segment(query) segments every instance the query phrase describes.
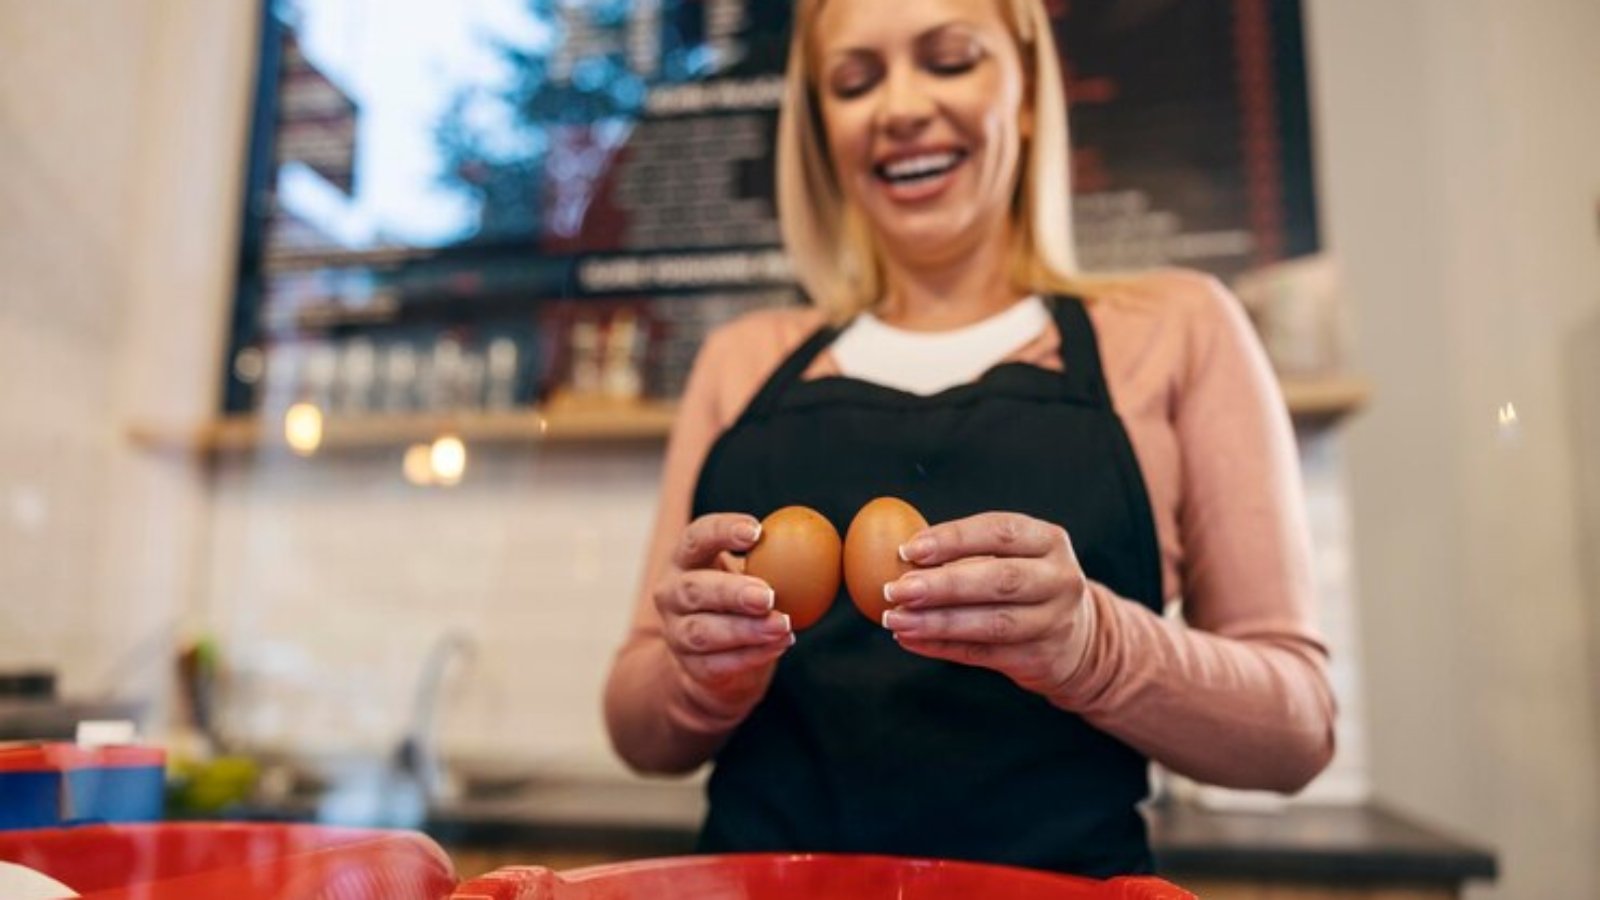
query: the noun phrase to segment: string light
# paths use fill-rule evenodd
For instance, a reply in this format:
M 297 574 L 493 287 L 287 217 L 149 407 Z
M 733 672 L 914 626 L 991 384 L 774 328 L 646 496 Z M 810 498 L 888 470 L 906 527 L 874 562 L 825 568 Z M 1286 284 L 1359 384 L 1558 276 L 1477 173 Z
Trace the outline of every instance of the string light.
M 436 484 L 451 486 L 460 483 L 467 465 L 467 452 L 464 443 L 455 435 L 445 435 L 435 440 L 431 446 L 430 455 L 431 470 Z
M 309 457 L 315 454 L 320 447 L 323 439 L 323 414 L 315 404 L 302 402 L 290 406 L 286 411 L 284 417 L 284 438 L 293 453 L 302 457 Z
M 415 486 L 430 486 L 433 482 L 433 475 L 431 457 L 431 444 L 419 443 L 410 446 L 405 453 L 403 461 L 403 471 L 406 481 Z

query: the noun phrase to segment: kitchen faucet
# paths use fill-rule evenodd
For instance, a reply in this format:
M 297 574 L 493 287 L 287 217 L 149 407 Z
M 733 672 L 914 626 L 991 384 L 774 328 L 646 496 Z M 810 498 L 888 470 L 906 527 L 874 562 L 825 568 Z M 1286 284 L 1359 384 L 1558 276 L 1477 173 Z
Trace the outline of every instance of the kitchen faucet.
M 396 752 L 396 765 L 400 772 L 414 779 L 430 804 L 449 796 L 452 786 L 440 758 L 438 726 L 440 695 L 449 665 L 456 656 L 471 658 L 477 646 L 468 633 L 460 629 L 452 629 L 443 633 L 435 641 L 424 659 L 415 690 L 410 721 L 402 741 Z

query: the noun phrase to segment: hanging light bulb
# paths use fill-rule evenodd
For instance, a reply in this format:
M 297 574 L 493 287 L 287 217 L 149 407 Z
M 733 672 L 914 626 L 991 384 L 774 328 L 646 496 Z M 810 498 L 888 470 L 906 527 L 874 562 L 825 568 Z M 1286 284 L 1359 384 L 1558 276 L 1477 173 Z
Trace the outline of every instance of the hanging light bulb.
M 467 451 L 463 442 L 455 435 L 444 435 L 435 440 L 430 448 L 430 462 L 434 483 L 450 487 L 461 482 L 467 465 Z
M 323 438 L 323 414 L 316 405 L 308 402 L 300 402 L 289 407 L 284 414 L 284 438 L 291 450 L 298 456 L 307 457 L 312 456 L 320 448 Z
M 407 482 L 419 487 L 432 485 L 434 480 L 432 462 L 432 446 L 426 443 L 418 443 L 410 446 L 405 453 L 403 461 L 403 473 Z

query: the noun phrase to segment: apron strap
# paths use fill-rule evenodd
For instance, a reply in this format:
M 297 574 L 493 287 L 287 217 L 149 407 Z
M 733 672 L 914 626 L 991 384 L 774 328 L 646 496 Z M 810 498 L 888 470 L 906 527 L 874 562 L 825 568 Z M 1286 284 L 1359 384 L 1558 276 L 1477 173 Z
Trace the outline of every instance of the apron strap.
M 747 407 L 741 418 L 765 416 L 773 410 L 782 395 L 792 383 L 798 380 L 812 362 L 838 336 L 839 330 L 827 325 L 822 325 L 782 362 Z
M 1096 334 L 1081 298 L 1070 295 L 1051 297 L 1055 320 L 1060 337 L 1060 353 L 1064 381 L 1069 391 L 1088 398 L 1110 407 L 1110 397 L 1104 378 Z

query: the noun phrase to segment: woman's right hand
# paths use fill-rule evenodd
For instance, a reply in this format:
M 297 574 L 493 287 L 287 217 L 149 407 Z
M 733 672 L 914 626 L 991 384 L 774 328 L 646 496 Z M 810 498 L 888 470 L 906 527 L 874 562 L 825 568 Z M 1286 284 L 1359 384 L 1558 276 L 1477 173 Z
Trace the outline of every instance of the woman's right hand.
M 702 516 L 689 523 L 675 548 L 670 569 L 655 585 L 652 598 L 662 621 L 665 643 L 684 675 L 710 696 L 699 698 L 714 702 L 718 714 L 743 716 L 763 696 L 779 658 L 795 642 L 788 617 L 773 609 L 775 594 L 763 580 L 742 573 L 742 560 L 732 555 L 750 550 L 760 538 L 760 522 L 747 514 L 719 513 Z

